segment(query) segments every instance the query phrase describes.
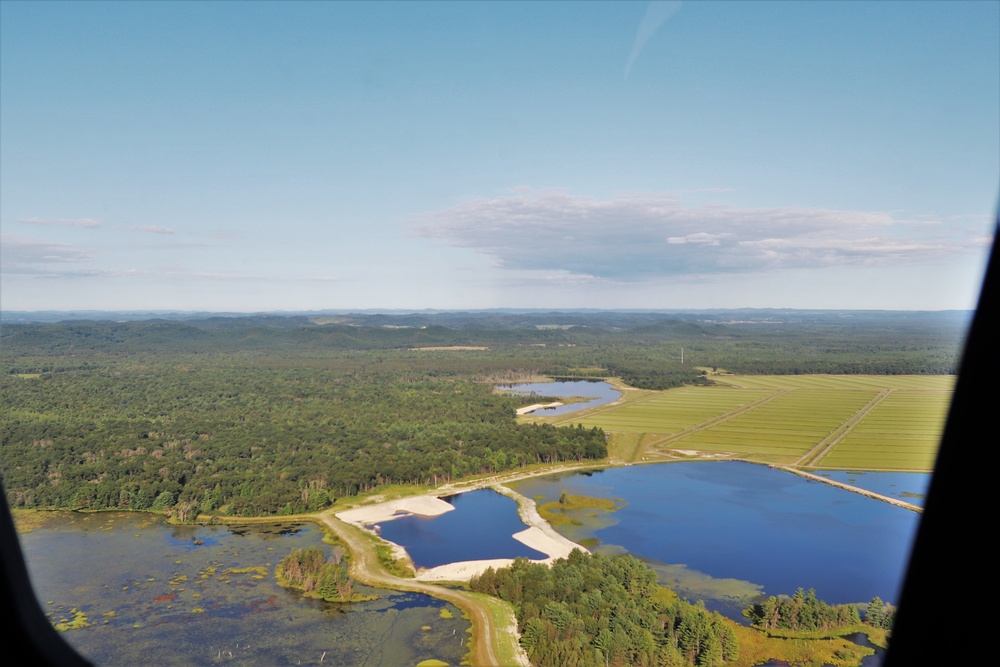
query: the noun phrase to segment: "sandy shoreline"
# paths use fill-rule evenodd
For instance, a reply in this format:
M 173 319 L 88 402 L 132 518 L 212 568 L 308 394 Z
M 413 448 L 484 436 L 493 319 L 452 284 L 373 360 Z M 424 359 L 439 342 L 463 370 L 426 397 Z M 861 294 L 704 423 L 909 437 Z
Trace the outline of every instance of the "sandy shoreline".
M 559 407 L 565 404 L 562 402 L 557 401 L 545 404 L 533 404 L 516 409 L 517 416 L 529 414 L 541 409 Z
M 404 516 L 415 515 L 429 517 L 438 516 L 456 508 L 452 505 L 434 495 L 424 495 L 395 500 L 366 506 L 341 512 L 335 515 L 340 519 L 346 522 L 366 527 Z
M 566 557 L 574 549 L 587 550 L 558 533 L 538 515 L 534 502 L 507 488 L 497 485 L 490 488 L 517 501 L 521 518 L 529 527 L 511 536 L 528 547 L 546 554 L 547 558 L 531 562 L 550 564 L 555 560 Z M 415 515 L 432 517 L 453 510 L 454 506 L 436 496 L 428 494 L 375 504 L 338 513 L 337 518 L 377 534 L 377 524 L 404 516 Z M 467 581 L 490 567 L 497 568 L 505 567 L 514 561 L 508 558 L 456 562 L 417 571 L 416 581 Z M 397 554 L 409 558 L 402 546 L 389 542 Z

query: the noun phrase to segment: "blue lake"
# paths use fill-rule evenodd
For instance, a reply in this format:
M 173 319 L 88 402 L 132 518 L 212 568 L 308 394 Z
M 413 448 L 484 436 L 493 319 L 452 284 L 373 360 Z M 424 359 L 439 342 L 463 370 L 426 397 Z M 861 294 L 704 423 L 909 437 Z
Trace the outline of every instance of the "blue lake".
M 581 495 L 621 499 L 626 505 L 613 513 L 582 519 L 582 525 L 559 529 L 572 539 L 597 545 L 597 551 L 626 551 L 646 560 L 684 594 L 711 602 L 714 593 L 719 601 L 747 594 L 747 586 L 719 586 L 719 578 L 748 582 L 766 595 L 791 594 L 799 587 L 815 589 L 819 597 L 831 603 L 864 602 L 877 595 L 888 601 L 898 602 L 902 576 L 920 515 L 834 487 L 762 466 L 736 462 L 697 462 L 615 468 L 586 473 L 568 473 L 527 480 L 510 485 L 517 491 L 542 503 L 557 499 L 562 490 Z M 655 567 L 659 564 L 683 564 L 686 568 Z
M 459 561 L 523 557 L 542 560 L 548 556 L 515 540 L 510 536 L 527 528 L 520 520 L 515 501 L 487 488 L 442 498 L 454 505 L 456 509 L 435 517 L 406 516 L 380 524 L 380 534 L 386 539 L 405 547 L 416 566 L 428 568 Z
M 544 383 L 531 383 L 511 385 L 501 385 L 500 389 L 514 393 L 525 395 L 531 395 L 565 397 L 593 397 L 589 400 L 556 407 L 539 409 L 530 414 L 541 416 L 553 416 L 565 414 L 612 402 L 620 398 L 621 393 L 613 388 L 607 381 L 559 381 Z

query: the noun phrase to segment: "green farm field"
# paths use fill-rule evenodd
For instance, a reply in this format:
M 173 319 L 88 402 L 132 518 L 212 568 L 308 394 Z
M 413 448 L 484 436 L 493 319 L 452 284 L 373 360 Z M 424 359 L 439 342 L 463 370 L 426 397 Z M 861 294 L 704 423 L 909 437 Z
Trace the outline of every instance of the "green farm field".
M 611 435 L 611 456 L 624 463 L 696 457 L 733 457 L 806 469 L 834 469 L 931 471 L 954 387 L 954 376 L 800 375 L 784 376 L 746 376 L 726 375 L 713 378 L 720 384 L 707 387 L 692 386 L 657 392 L 627 392 L 619 402 L 553 421 L 557 423 L 601 427 Z

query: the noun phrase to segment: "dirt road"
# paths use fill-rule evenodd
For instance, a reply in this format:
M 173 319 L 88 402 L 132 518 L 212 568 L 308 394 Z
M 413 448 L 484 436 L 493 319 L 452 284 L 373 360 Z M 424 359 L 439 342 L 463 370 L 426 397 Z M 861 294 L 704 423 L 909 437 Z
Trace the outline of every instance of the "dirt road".
M 373 541 L 361 530 L 336 518 L 331 510 L 320 515 L 322 520 L 349 548 L 352 554 L 349 567 L 350 575 L 356 580 L 370 586 L 423 593 L 455 604 L 468 616 L 472 624 L 472 664 L 484 667 L 509 666 L 514 667 L 528 666 L 527 658 L 517 641 L 516 621 L 512 613 L 500 623 L 473 594 L 462 591 L 394 576 L 385 571 L 379 562 Z M 516 656 L 512 658 L 503 659 L 503 656 Z

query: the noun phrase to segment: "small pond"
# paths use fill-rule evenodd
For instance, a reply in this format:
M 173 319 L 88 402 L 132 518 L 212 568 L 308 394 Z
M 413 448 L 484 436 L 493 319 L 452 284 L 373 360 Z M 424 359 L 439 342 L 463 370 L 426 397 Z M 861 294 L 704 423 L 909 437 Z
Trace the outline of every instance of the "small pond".
M 565 414 L 613 402 L 621 397 L 621 393 L 613 388 L 611 384 L 605 381 L 561 381 L 541 383 L 531 383 L 508 385 L 500 385 L 498 389 L 524 395 L 552 396 L 568 398 L 573 397 L 587 398 L 588 400 L 566 404 L 558 407 L 544 408 L 535 411 L 529 414 L 540 416 L 553 416 Z
M 524 557 L 531 559 L 545 559 L 547 555 L 528 547 L 511 536 L 528 528 L 519 519 L 516 501 L 489 489 L 482 489 L 442 498 L 457 508 L 436 517 L 406 516 L 380 524 L 379 531 L 382 537 L 406 548 L 407 552 L 418 567 L 428 568 L 461 561 Z
M 73 620 L 75 610 L 85 613 L 89 626 L 65 631 L 63 636 L 82 654 L 98 665 L 297 665 L 396 667 L 434 658 L 457 666 L 465 655 L 468 624 L 456 607 L 428 596 L 355 586 L 356 591 L 381 596 L 373 602 L 342 604 L 323 602 L 277 585 L 273 567 L 294 548 L 319 546 L 330 554 L 332 547 L 322 542 L 323 533 L 312 524 L 279 524 L 243 526 L 170 526 L 154 515 L 122 513 L 53 513 L 44 526 L 20 536 L 37 596 L 52 621 Z

